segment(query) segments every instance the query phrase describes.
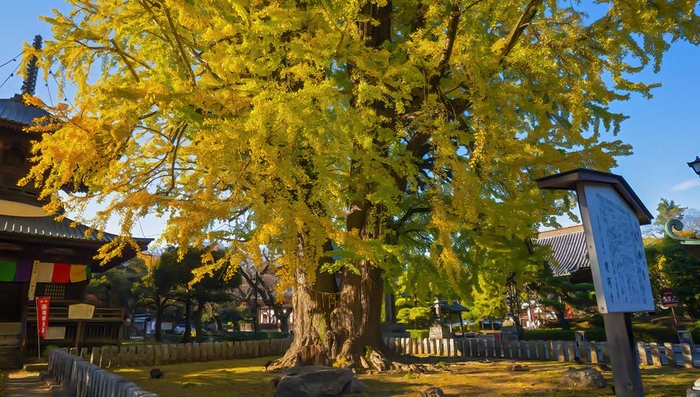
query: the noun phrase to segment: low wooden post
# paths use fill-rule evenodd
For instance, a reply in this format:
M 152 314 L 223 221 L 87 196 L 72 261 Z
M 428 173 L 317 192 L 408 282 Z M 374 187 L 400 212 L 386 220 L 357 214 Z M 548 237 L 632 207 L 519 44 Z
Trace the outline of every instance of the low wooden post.
M 675 367 L 677 364 L 675 354 L 672 343 L 664 343 L 664 352 L 668 362 L 669 367 Z
M 599 363 L 598 352 L 598 346 L 596 342 L 595 341 L 591 341 L 590 343 L 589 341 L 591 363 L 595 364 Z
M 492 357 L 494 356 L 493 352 L 494 348 L 494 341 L 490 339 L 486 341 L 486 352 L 485 356 L 488 357 Z
M 512 352 L 513 358 L 518 359 L 522 358 L 523 356 L 520 347 L 519 343 L 516 341 L 512 341 L 511 340 L 510 345 Z
M 570 361 L 575 361 L 575 342 L 573 341 L 567 341 L 566 344 L 566 350 L 567 360 Z
M 128 347 L 126 346 L 121 346 L 119 350 L 119 361 L 118 366 L 121 368 L 125 368 L 129 366 L 129 356 Z
M 602 361 L 604 363 L 610 363 L 610 352 L 608 347 L 607 342 L 602 342 L 600 343 L 601 347 Z
M 637 353 L 639 357 L 639 361 L 641 365 L 648 365 L 648 361 L 646 349 L 646 345 L 644 342 L 640 341 L 638 342 L 637 343 Z
M 521 340 L 520 342 L 519 340 L 519 344 L 520 350 L 519 348 L 520 356 L 518 356 L 522 359 L 528 359 L 529 357 L 528 346 L 528 342 L 523 340 Z
M 535 341 L 529 341 L 528 343 L 529 357 L 530 360 L 539 359 L 538 355 L 540 354 L 537 350 L 536 343 Z
M 651 357 L 653 366 L 657 367 L 661 367 L 662 365 L 660 352 L 659 348 L 658 343 L 650 343 Z
M 495 347 L 494 357 L 499 358 L 503 357 L 503 351 L 502 353 L 503 348 L 502 341 L 499 340 L 494 342 L 494 349 Z
M 545 345 L 544 341 L 540 340 L 536 342 L 536 345 L 538 354 L 537 358 L 540 360 L 546 360 L 547 358 L 545 352 Z
M 581 341 L 577 343 L 578 345 L 578 349 L 579 357 L 582 362 L 590 362 L 590 358 L 589 360 L 588 355 L 589 346 L 588 342 L 582 341 Z
M 110 356 L 111 350 L 110 346 L 103 346 L 101 350 L 99 367 L 102 368 L 107 368 L 109 365 Z
M 93 347 L 91 352 L 90 363 L 96 366 L 100 366 L 101 350 L 97 347 Z
M 565 352 L 564 341 L 556 341 L 556 356 L 558 361 L 561 362 L 566 362 L 566 357 Z
M 557 360 L 555 352 L 555 342 L 552 340 L 546 341 L 547 349 L 548 360 L 553 361 L 557 361 Z
M 119 349 L 117 346 L 112 346 L 110 349 L 109 369 L 115 368 L 118 368 L 120 364 L 120 360 Z
M 690 345 L 686 343 L 681 343 L 683 344 L 680 344 L 683 357 L 683 363 L 686 368 L 693 368 L 693 362 L 691 349 Z

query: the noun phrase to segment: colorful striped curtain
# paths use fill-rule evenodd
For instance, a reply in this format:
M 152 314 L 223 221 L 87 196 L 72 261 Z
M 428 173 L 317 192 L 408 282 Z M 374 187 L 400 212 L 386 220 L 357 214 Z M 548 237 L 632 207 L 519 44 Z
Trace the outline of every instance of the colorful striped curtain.
M 44 283 L 75 283 L 91 279 L 91 272 L 89 267 L 85 265 L 58 263 L 38 263 L 37 282 Z M 26 282 L 30 281 L 33 263 L 32 261 L 16 261 L 0 259 L 0 282 Z

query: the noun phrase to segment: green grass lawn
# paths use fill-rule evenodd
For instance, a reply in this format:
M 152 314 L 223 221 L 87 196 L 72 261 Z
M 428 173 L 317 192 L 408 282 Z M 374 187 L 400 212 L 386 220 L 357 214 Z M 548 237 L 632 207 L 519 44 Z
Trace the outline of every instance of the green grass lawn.
M 406 375 L 400 374 L 359 375 L 358 378 L 367 385 L 366 396 L 415 396 L 430 386 L 441 387 L 448 396 L 560 396 L 613 396 L 609 388 L 585 391 L 566 390 L 558 385 L 561 375 L 570 365 L 566 363 L 542 362 L 520 362 L 531 367 L 529 372 L 510 372 L 506 370 L 514 361 L 503 360 L 487 363 L 472 361 L 447 364 L 445 371 L 423 374 Z M 272 396 L 274 391 L 271 381 L 278 373 L 264 371 L 263 364 L 271 358 L 260 358 L 167 365 L 159 367 L 166 373 L 164 379 L 149 379 L 150 367 L 117 369 L 113 371 L 142 387 L 163 397 L 195 397 Z M 700 375 L 697 370 L 665 367 L 660 368 L 644 367 L 642 371 L 645 395 L 651 397 L 668 397 L 685 395 L 685 391 Z M 612 384 L 611 372 L 604 372 L 608 384 Z

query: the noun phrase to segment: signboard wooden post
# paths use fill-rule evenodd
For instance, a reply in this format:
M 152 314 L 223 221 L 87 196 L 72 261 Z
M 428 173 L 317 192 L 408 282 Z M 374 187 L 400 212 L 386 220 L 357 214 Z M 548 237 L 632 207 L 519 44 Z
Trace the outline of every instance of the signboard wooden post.
M 598 310 L 603 316 L 614 378 L 616 396 L 635 397 L 644 396 L 639 367 L 639 358 L 634 344 L 630 314 L 634 312 L 654 311 L 654 303 L 641 234 L 640 225 L 650 223 L 652 216 L 623 178 L 617 175 L 584 169 L 579 169 L 538 179 L 538 187 L 542 189 L 558 189 L 573 190 L 577 193 L 591 266 L 592 280 L 595 288 Z

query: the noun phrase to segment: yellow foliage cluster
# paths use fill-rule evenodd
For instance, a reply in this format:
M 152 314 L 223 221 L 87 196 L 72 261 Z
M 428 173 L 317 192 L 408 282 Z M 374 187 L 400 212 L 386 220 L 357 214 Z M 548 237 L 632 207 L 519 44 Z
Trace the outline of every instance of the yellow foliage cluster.
M 35 128 L 44 135 L 34 148 L 36 164 L 28 180 L 40 184 L 44 195 L 70 210 L 80 211 L 90 199 L 104 203 L 96 224 L 117 213 L 127 235 L 138 218 L 152 212 L 169 220 L 163 239 L 183 247 L 217 243 L 231 246 L 229 261 L 237 262 L 248 255 L 260 264 L 260 246 L 267 246 L 276 256 L 283 285 L 292 283 L 294 269 L 304 269 L 312 279 L 329 238 L 342 249 L 335 253 L 346 265 L 380 265 L 388 277 L 402 276 L 416 285 L 442 280 L 453 289 L 469 292 L 475 284 L 501 282 L 505 274 L 528 265 L 523 241 L 572 207 L 565 193 L 538 192 L 532 178 L 580 167 L 608 170 L 615 165 L 615 156 L 630 154 L 630 148 L 615 137 L 625 116 L 610 111 L 609 104 L 636 91 L 648 96 L 651 87 L 631 78 L 649 64 L 658 67 L 671 39 L 697 41 L 699 28 L 693 2 L 610 1 L 590 11 L 580 2 L 496 0 L 443 1 L 289 0 L 71 0 L 73 11 L 46 17 L 55 37 L 39 55 L 45 70 L 56 70 L 60 82 L 78 87 L 73 103 L 50 109 L 57 123 Z M 88 193 L 59 197 L 58 190 L 67 185 L 86 186 Z M 587 17 L 587 11 L 603 14 L 598 18 Z

